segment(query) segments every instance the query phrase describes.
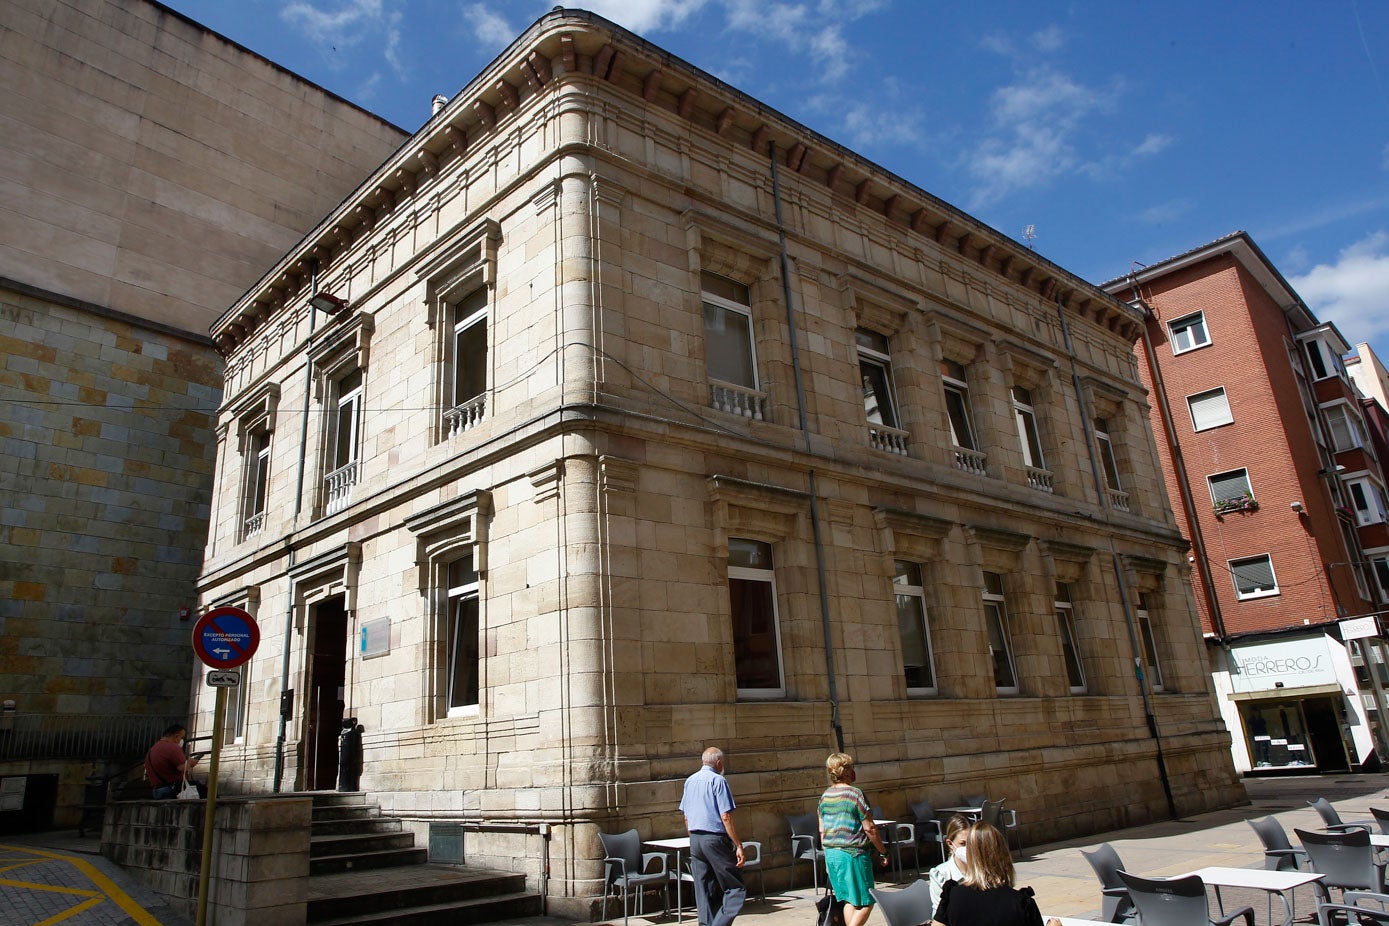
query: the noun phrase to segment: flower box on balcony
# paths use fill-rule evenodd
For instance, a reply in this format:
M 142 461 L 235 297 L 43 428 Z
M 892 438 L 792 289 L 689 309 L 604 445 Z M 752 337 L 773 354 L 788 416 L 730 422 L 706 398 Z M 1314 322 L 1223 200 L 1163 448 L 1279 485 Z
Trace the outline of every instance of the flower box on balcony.
M 1258 509 L 1258 502 L 1250 496 L 1241 496 L 1241 497 L 1226 499 L 1216 503 L 1213 507 L 1214 514 L 1219 515 L 1243 511 L 1253 511 Z

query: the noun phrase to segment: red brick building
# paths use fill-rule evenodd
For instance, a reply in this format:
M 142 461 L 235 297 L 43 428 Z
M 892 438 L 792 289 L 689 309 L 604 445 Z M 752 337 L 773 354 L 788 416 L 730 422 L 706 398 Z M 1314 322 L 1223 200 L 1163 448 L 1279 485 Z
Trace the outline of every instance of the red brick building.
M 1101 285 L 1109 292 L 1147 309 L 1146 333 L 1136 346 L 1168 491 L 1180 526 L 1192 544 L 1192 582 L 1203 622 L 1218 700 L 1232 734 L 1234 758 L 1239 770 L 1317 769 L 1344 771 L 1374 761 L 1375 696 L 1357 683 L 1358 645 L 1347 645 L 1358 625 L 1342 622 L 1375 614 L 1382 595 L 1364 550 L 1389 546 L 1383 474 L 1362 413 L 1362 399 L 1342 364 L 1349 347 L 1333 324 L 1321 324 L 1247 233 L 1237 233 Z

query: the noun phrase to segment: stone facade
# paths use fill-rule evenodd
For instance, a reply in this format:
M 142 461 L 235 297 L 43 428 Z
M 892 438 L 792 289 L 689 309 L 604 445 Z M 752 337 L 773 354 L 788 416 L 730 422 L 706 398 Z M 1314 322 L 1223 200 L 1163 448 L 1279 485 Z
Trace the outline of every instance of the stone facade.
M 726 748 L 744 838 L 761 840 L 772 883 L 787 883 L 788 815 L 814 809 L 826 756 L 841 742 L 858 760 L 861 786 L 894 817 L 923 797 L 945 805 L 974 792 L 1009 798 L 1032 842 L 1158 818 L 1170 812 L 1158 767 L 1164 764 L 1176 812 L 1195 812 L 1241 800 L 1212 693 L 1186 574 L 1186 551 L 1165 498 L 1132 347 L 1143 321 L 1133 310 L 946 204 L 595 16 L 559 10 L 538 21 L 221 319 L 212 332 L 228 362 L 202 604 L 246 606 L 263 630 L 222 765 L 247 788 L 328 786 L 336 769 L 335 734 L 344 715 L 364 726 L 363 791 L 416 826 L 444 820 L 547 829 L 549 842 L 469 830 L 469 862 L 548 875 L 549 909 L 581 912 L 600 886 L 598 831 L 637 827 L 646 839 L 680 834 L 679 790 L 708 743 Z M 1160 674 L 1146 699 L 1132 668 L 1149 627 Z M 1080 679 L 1070 672 L 1058 611 L 1069 615 Z M 1037 447 L 1019 442 L 1020 402 L 1034 418 Z M 963 398 L 972 410 L 972 436 L 951 428 Z M 925 613 L 932 658 L 919 655 Z M 312 282 L 332 297 L 311 308 Z
M 116 772 L 138 758 L 169 721 L 186 717 L 192 659 L 188 637 L 207 526 L 223 361 L 206 335 L 212 322 L 273 261 L 405 138 L 401 131 L 164 7 L 144 0 L 14 0 L 0 6 L 0 177 L 7 191 L 0 202 L 0 488 L 7 500 L 0 523 L 0 699 L 14 704 L 0 746 L 0 775 L 60 774 L 55 823 L 76 822 L 85 776 Z

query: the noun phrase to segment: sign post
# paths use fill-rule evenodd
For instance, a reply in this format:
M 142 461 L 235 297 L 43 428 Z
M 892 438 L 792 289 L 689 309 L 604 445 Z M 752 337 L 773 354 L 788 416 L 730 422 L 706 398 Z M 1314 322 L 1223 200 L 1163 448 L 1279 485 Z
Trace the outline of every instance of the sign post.
M 219 762 L 228 688 L 240 683 L 239 674 L 233 670 L 247 662 L 258 648 L 260 637 L 258 626 L 250 613 L 235 607 L 218 607 L 204 614 L 195 624 L 192 636 L 193 648 L 199 659 L 213 671 L 208 673 L 207 684 L 216 688 L 212 744 L 204 822 L 196 919 L 196 926 L 206 926 L 213 836 L 213 821 L 216 806 Z

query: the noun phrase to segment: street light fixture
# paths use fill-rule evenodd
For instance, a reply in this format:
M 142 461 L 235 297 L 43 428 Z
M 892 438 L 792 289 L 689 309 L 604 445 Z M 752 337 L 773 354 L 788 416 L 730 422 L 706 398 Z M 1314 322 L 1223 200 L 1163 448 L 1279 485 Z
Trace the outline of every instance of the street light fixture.
M 330 315 L 335 315 L 347 306 L 347 301 L 325 290 L 320 290 L 312 295 L 309 300 L 311 306 Z

